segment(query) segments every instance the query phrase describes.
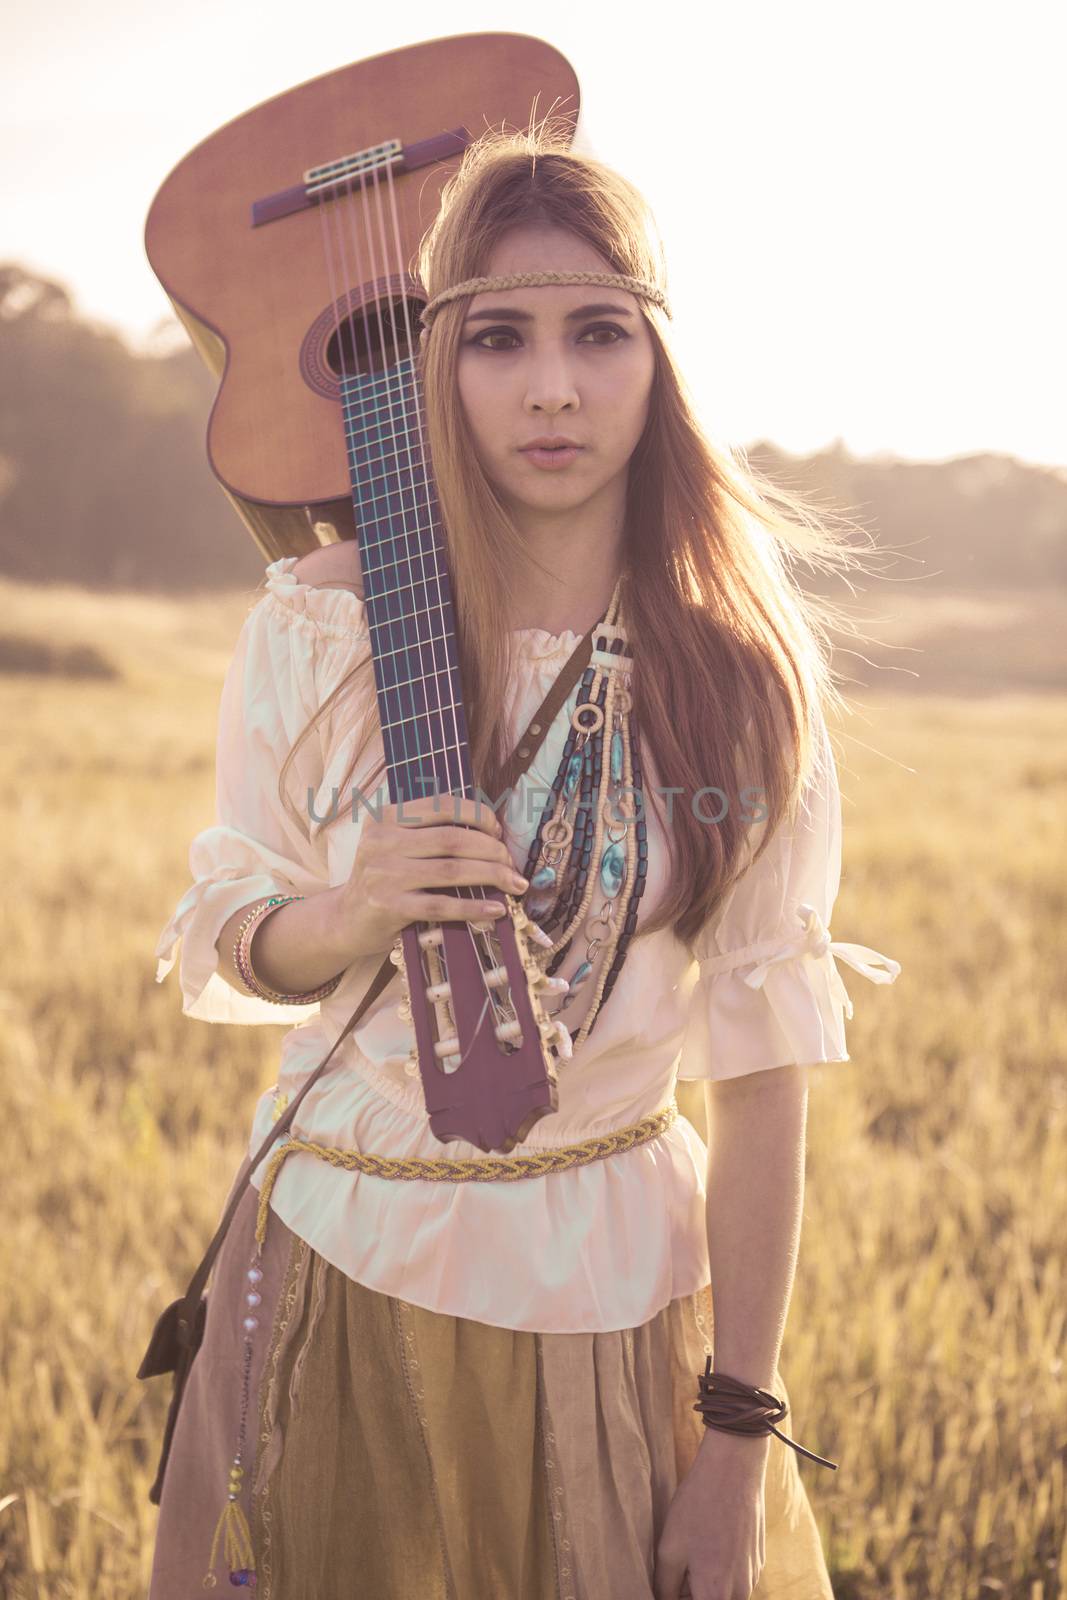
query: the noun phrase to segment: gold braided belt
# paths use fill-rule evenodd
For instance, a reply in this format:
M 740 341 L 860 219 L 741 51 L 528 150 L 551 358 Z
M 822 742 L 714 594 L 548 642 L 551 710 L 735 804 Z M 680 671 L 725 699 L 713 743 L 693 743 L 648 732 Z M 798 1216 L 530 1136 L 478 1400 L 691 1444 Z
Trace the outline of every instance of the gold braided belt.
M 433 1158 L 394 1158 L 331 1147 L 290 1135 L 268 1159 L 260 1194 L 255 1235 L 260 1247 L 264 1244 L 271 1191 L 284 1159 L 295 1151 L 303 1151 L 345 1170 L 358 1170 L 375 1176 L 399 1179 L 462 1182 L 518 1181 L 594 1162 L 652 1140 L 672 1126 L 680 1112 L 673 1096 L 667 1105 L 633 1125 L 582 1141 L 527 1155 L 465 1159 Z

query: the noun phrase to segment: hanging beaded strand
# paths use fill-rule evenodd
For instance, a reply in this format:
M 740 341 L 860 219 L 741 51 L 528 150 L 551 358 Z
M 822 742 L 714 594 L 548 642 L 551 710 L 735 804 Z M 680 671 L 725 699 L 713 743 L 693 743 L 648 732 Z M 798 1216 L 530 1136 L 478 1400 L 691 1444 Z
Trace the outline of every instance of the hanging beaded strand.
M 638 741 L 632 738 L 630 673 L 626 672 L 616 689 L 611 747 L 611 769 L 616 798 L 610 804 L 619 816 L 613 817 L 608 806 L 602 807 L 600 815 L 603 824 L 615 828 L 622 825 L 625 844 L 625 884 L 633 886 L 628 898 L 623 923 L 614 942 L 614 958 L 603 976 L 595 997 L 595 1005 L 585 1037 L 592 1031 L 622 969 L 637 920 L 640 901 L 646 888 L 648 855 L 646 822 L 643 811 L 643 780 L 638 753 Z M 615 906 L 612 899 L 603 909 Z
M 642 806 L 636 813 L 634 794 L 640 794 L 640 770 L 631 733 L 630 658 L 624 653 L 627 635 L 621 624 L 618 583 L 604 621 L 595 628 L 592 659 L 582 680 L 561 762 L 527 859 L 529 913 L 553 939 L 546 972 L 552 976 L 566 957 L 574 936 L 590 908 L 595 883 L 599 881 L 605 900 L 587 925 L 587 953 L 573 975 L 567 995 L 553 1016 L 563 1010 L 590 979 L 602 947 L 606 945 L 592 1002 L 578 1033 L 571 1035 L 574 1046 L 583 1042 L 590 1033 L 625 961 L 647 875 L 647 840 Z M 615 912 L 619 897 L 625 897 L 626 911 L 621 930 Z M 590 860 L 598 860 L 597 873 L 589 874 Z M 571 848 L 565 869 L 560 869 L 568 844 Z
M 261 1247 L 257 1242 L 246 1275 L 250 1287 L 245 1293 L 245 1304 L 248 1309 L 242 1320 L 244 1335 L 241 1404 L 235 1454 L 230 1467 L 227 1497 L 214 1532 L 207 1569 L 202 1579 L 202 1588 L 216 1588 L 218 1581 L 214 1571 L 220 1542 L 224 1540 L 224 1556 L 231 1585 L 257 1588 L 257 1579 L 251 1535 L 246 1516 L 240 1502 L 244 1484 L 244 1456 L 247 1433 L 247 1418 L 250 1399 L 250 1378 L 253 1355 L 253 1337 L 259 1326 L 257 1310 L 261 1303 L 259 1288 L 264 1275 L 261 1266 Z
M 606 779 L 602 779 L 596 802 L 588 788 L 583 802 L 586 807 L 585 844 L 570 908 L 579 922 L 588 909 L 593 886 L 598 876 L 605 899 L 596 916 L 586 926 L 593 935 L 576 976 L 580 984 L 587 980 L 602 941 L 608 945 L 601 962 L 595 995 L 585 1023 L 573 1043 L 580 1043 L 589 1036 L 623 966 L 646 882 L 647 852 L 644 817 L 635 816 L 633 794 L 639 790 L 640 774 L 631 764 L 632 744 L 626 711 L 630 703 L 627 673 L 625 682 L 614 687 L 605 718 L 612 732 L 606 742 L 602 728 L 595 736 L 592 770 L 610 773 L 611 795 L 604 795 Z M 624 895 L 626 910 L 621 929 L 616 914 L 616 901 Z M 589 855 L 600 862 L 599 872 L 588 877 Z M 576 913 L 573 909 L 574 897 L 584 889 L 585 893 Z M 597 821 L 594 836 L 589 838 L 594 803 Z M 557 964 L 565 958 L 566 948 L 559 955 Z M 605 830 L 609 843 L 603 850 Z

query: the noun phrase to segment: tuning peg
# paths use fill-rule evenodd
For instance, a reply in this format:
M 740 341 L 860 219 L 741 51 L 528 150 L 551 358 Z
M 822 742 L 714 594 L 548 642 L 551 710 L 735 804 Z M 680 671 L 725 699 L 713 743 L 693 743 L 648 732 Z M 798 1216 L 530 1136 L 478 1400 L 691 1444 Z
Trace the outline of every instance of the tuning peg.
M 569 992 L 570 986 L 569 980 L 564 977 L 549 976 L 545 974 L 540 974 L 534 980 L 534 986 L 539 990 L 546 990 L 551 993 L 560 993 Z
M 509 897 L 513 907 L 513 913 L 516 930 L 527 933 L 532 941 L 544 947 L 551 947 L 553 942 L 549 936 L 543 932 L 528 914 L 522 903 Z
M 566 1024 L 561 1021 L 555 1021 L 550 1031 L 550 1041 L 555 1047 L 563 1060 L 571 1060 L 573 1052 L 573 1042 Z

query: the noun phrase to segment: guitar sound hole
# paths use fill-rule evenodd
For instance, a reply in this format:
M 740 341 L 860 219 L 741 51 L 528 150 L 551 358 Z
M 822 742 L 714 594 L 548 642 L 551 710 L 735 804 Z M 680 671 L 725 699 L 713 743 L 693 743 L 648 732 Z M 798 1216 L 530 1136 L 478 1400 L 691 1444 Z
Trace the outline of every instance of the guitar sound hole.
M 395 298 L 385 302 L 376 302 L 361 308 L 341 321 L 340 326 L 332 329 L 324 350 L 324 363 L 335 378 L 380 372 L 394 367 L 409 356 L 417 345 L 421 325 L 418 318 L 425 301 L 408 300 L 406 312 L 404 298 Z

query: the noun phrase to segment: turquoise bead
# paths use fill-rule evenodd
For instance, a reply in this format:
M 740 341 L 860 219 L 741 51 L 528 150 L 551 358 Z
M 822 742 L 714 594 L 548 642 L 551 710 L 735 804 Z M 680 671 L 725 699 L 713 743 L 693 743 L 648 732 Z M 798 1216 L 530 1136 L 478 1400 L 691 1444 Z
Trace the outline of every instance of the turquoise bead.
M 610 771 L 612 780 L 617 783 L 621 782 L 623 773 L 623 745 L 621 731 L 616 729 L 611 736 L 610 757 Z
M 579 781 L 582 767 L 583 755 L 580 750 L 573 753 L 568 764 L 563 786 L 563 796 L 568 799 L 572 796 Z
M 552 866 L 545 864 L 536 870 L 533 877 L 530 881 L 530 888 L 536 891 L 552 887 L 556 881 L 556 871 Z
M 606 897 L 611 899 L 617 894 L 622 884 L 624 875 L 624 858 L 621 840 L 612 843 L 602 857 L 600 872 L 601 886 Z
M 583 961 L 579 966 L 570 981 L 570 989 L 572 993 L 584 983 L 592 970 L 592 964 L 587 961 Z

